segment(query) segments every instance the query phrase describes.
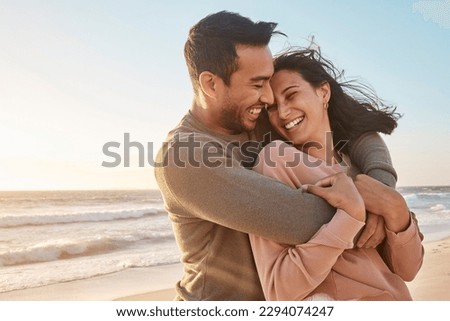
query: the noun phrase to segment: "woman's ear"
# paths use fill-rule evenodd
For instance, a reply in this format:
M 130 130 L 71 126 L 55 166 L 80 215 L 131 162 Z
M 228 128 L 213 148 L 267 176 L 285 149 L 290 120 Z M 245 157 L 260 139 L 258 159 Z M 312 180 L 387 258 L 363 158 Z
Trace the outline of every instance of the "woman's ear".
M 331 91 L 330 84 L 326 81 L 322 83 L 319 88 L 319 98 L 320 96 L 323 100 L 324 104 L 329 102 L 331 95 Z
M 203 71 L 199 76 L 199 81 L 201 89 L 205 95 L 211 98 L 216 98 L 217 94 L 217 87 L 218 77 L 214 74 L 208 71 Z

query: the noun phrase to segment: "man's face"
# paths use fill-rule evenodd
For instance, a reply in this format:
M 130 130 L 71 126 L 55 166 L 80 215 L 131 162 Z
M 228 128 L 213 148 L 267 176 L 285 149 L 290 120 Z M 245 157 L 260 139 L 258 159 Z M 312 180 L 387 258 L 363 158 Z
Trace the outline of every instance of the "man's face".
M 220 126 L 226 132 L 230 134 L 237 134 L 245 131 L 249 131 L 255 128 L 257 120 L 264 105 L 273 103 L 273 95 L 269 81 L 273 73 L 273 62 L 271 53 L 268 47 L 242 46 L 237 46 L 236 49 L 238 57 L 238 70 L 231 75 L 229 87 L 222 83 L 220 99 L 221 105 L 221 114 L 219 118 Z

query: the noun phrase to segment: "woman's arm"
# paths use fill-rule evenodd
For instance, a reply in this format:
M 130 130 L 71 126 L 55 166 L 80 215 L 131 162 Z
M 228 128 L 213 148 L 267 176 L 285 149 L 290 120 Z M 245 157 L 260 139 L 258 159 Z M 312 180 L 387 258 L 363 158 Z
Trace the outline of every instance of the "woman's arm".
M 364 224 L 365 210 L 363 200 L 359 195 L 351 179 L 342 172 L 336 184 L 345 196 L 346 200 L 332 204 L 339 208 L 329 223 L 324 225 L 314 237 L 305 244 L 301 244 L 294 246 L 288 246 L 254 235 L 250 235 L 251 243 L 258 272 L 266 299 L 271 300 L 301 300 L 305 298 L 326 278 L 337 259 L 345 249 L 352 248 L 354 238 Z M 255 170 L 265 175 L 284 183 L 292 188 L 299 188 L 303 182 L 310 183 L 315 182 L 320 178 L 335 173 L 335 169 L 321 164 L 302 152 L 280 141 L 276 141 L 267 146 L 260 154 Z M 299 217 L 299 221 L 304 221 L 306 217 Z M 273 215 L 277 215 L 276 210 Z
M 424 250 L 422 244 L 423 236 L 419 229 L 415 215 L 410 212 L 405 200 L 399 192 L 365 175 L 356 175 L 355 184 L 360 194 L 363 198 L 367 210 L 384 218 L 387 236 L 386 241 L 380 245 L 380 253 L 385 261 L 392 271 L 400 276 L 406 281 L 411 281 L 415 276 L 421 267 L 423 260 Z
M 411 281 L 414 279 L 421 267 L 423 262 L 424 250 L 422 245 L 423 235 L 420 231 L 414 213 L 410 213 L 410 224 L 404 231 L 397 233 L 387 230 L 386 233 L 387 234 L 386 241 L 379 246 L 379 251 L 381 256 L 393 273 L 397 274 L 405 281 Z
M 324 225 L 312 239 L 306 243 L 294 246 L 285 246 L 270 240 L 251 234 L 250 239 L 259 276 L 264 293 L 267 300 L 304 300 L 318 286 L 323 282 L 344 250 L 352 248 L 355 235 L 359 232 L 364 223 L 353 218 L 342 210 L 338 210 L 330 223 Z

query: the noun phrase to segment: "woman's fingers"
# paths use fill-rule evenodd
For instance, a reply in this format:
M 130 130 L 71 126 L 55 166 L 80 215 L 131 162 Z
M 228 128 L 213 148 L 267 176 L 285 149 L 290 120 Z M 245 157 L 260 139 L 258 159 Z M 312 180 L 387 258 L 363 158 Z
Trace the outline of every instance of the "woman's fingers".
M 307 191 L 324 199 L 331 205 L 345 211 L 354 217 L 360 220 L 364 220 L 365 214 L 364 202 L 356 189 L 351 178 L 344 173 L 339 173 L 319 180 L 316 184 L 307 186 Z
M 305 192 L 306 191 L 311 194 L 318 196 L 327 200 L 327 189 L 320 186 L 312 185 L 303 185 L 302 188 Z
M 336 180 L 336 174 L 334 175 L 328 176 L 318 181 L 314 184 L 315 186 L 326 187 L 332 186 Z
M 362 248 L 360 247 L 369 248 L 373 248 L 377 246 L 382 242 L 385 237 L 385 233 L 384 222 L 383 218 L 381 216 L 370 213 L 366 217 L 366 224 L 362 232 L 357 241 L 356 247 Z

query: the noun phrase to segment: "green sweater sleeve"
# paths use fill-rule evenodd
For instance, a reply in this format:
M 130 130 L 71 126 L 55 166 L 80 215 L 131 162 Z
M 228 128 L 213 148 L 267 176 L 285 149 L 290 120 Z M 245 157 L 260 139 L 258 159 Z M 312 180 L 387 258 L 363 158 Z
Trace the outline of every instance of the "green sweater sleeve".
M 176 148 L 176 144 L 165 151 L 160 151 L 158 157 L 160 164 L 165 164 L 155 168 L 155 176 L 162 192 L 167 209 L 173 219 L 178 219 L 186 221 L 200 219 L 210 221 L 242 232 L 254 234 L 286 244 L 298 244 L 307 242 L 319 229 L 323 224 L 328 223 L 336 211 L 327 202 L 320 198 L 293 188 L 248 169 L 243 168 L 232 152 L 220 150 L 220 144 L 215 145 L 217 149 L 217 157 L 205 159 L 206 144 L 210 144 L 211 140 L 206 139 L 196 148 L 189 148 L 185 143 L 185 148 Z M 197 136 L 196 143 L 200 141 Z
M 388 148 L 378 133 L 370 132 L 363 135 L 354 141 L 350 143 L 349 155 L 353 165 L 354 164 L 360 169 L 361 173 L 365 174 L 391 187 L 395 188 L 397 178 L 397 174 L 393 166 Z

